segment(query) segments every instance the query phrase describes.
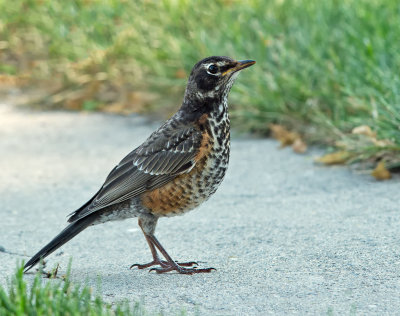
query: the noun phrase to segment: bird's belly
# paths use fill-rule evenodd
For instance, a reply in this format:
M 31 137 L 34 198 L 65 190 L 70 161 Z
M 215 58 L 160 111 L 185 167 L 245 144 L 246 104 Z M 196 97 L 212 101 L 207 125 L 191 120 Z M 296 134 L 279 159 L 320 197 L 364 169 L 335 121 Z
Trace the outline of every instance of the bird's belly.
M 109 206 L 102 210 L 98 211 L 99 215 L 97 219 L 91 225 L 95 225 L 111 221 L 117 221 L 137 217 L 146 212 L 142 207 L 140 199 L 134 198 L 126 201 Z
M 224 177 L 228 166 L 229 156 L 229 145 L 223 149 L 217 150 L 213 150 L 207 155 L 197 162 L 195 166 L 189 173 L 180 175 L 171 182 L 142 196 L 142 204 L 153 214 L 157 216 L 173 216 L 182 214 L 198 206 L 209 198 L 217 189 Z

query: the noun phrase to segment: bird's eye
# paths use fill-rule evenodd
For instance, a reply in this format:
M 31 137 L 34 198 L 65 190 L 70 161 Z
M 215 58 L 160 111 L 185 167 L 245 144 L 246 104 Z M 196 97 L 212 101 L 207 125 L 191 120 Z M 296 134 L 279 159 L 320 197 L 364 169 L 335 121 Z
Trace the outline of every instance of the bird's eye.
M 214 75 L 215 74 L 218 72 L 218 67 L 216 65 L 212 64 L 208 67 L 207 72 Z

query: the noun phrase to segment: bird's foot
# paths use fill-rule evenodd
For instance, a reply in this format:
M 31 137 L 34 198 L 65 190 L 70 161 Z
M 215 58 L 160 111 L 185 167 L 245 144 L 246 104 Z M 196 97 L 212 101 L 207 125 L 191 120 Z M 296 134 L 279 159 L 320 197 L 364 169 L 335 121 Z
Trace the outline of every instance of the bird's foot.
M 166 272 L 175 271 L 180 274 L 190 274 L 188 275 L 199 273 L 208 273 L 212 271 L 217 269 L 213 268 L 205 268 L 199 269 L 195 267 L 193 268 L 184 268 L 182 264 L 175 264 L 177 263 L 167 266 L 169 267 L 154 268 L 150 269 L 149 272 L 154 271 L 159 274 L 166 273 Z
M 142 269 L 157 265 L 161 267 L 151 268 L 148 272 L 154 271 L 159 274 L 166 273 L 171 271 L 175 271 L 180 274 L 208 273 L 217 269 L 213 268 L 209 268 L 197 269 L 198 263 L 193 261 L 189 262 L 185 262 L 181 263 L 173 260 L 159 242 L 154 235 L 146 234 L 142 226 L 142 223 L 139 219 L 139 225 L 142 229 L 145 235 L 146 239 L 148 243 L 153 257 L 153 261 L 149 263 L 145 264 L 135 264 L 130 267 L 138 267 L 138 269 Z M 161 260 L 157 252 L 157 248 L 162 255 L 166 260 Z
M 176 265 L 180 267 L 189 267 L 196 266 L 199 264 L 198 263 L 193 261 L 191 262 L 181 262 L 183 263 L 178 262 L 174 262 L 174 263 L 172 266 L 168 261 L 162 260 L 154 260 L 146 264 L 134 264 L 130 266 L 130 269 L 136 267 L 139 269 L 144 269 L 152 266 L 157 265 L 161 266 L 161 269 L 168 269 L 171 267 Z M 155 270 L 159 269 L 158 268 L 154 268 L 149 271 Z
M 145 264 L 137 264 L 139 263 L 133 264 L 130 267 L 130 269 L 137 267 L 139 269 L 143 269 L 156 265 L 161 265 L 159 266 L 164 267 L 168 266 L 168 262 L 166 261 L 154 261 L 154 260 L 150 262 Z

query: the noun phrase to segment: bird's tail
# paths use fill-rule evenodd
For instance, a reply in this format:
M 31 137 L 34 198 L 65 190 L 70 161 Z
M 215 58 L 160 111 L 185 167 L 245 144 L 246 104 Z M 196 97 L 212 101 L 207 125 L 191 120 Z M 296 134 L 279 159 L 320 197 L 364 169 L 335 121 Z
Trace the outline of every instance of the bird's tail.
M 94 216 L 88 216 L 74 222 L 69 225 L 62 231 L 50 242 L 44 247 L 27 262 L 24 267 L 24 272 L 28 271 L 40 261 L 41 259 L 46 257 L 71 239 L 82 231 L 87 227 L 92 224 L 94 220 Z

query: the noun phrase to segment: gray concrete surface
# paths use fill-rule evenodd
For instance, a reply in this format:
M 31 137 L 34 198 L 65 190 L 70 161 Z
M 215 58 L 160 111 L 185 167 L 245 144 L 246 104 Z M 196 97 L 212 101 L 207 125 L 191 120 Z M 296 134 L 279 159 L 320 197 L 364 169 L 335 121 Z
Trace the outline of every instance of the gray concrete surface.
M 95 288 L 99 275 L 102 282 L 102 293 L 107 301 L 113 302 L 125 299 L 132 301 L 142 300 L 150 311 L 163 311 L 167 314 L 174 314 L 182 309 L 203 315 L 329 314 L 340 315 L 352 313 L 366 315 L 398 314 L 400 310 L 400 243 L 399 178 L 379 183 L 367 175 L 355 174 L 347 168 L 318 166 L 313 163 L 313 153 L 303 156 L 293 154 L 290 149 L 279 150 L 276 142 L 271 140 L 237 137 L 233 140 L 230 169 L 222 186 L 213 198 L 197 210 L 180 217 L 160 220 L 157 231 L 158 238 L 176 260 L 199 260 L 204 267 L 211 266 L 217 268 L 213 273 L 189 276 L 173 274 L 159 275 L 141 270 L 128 270 L 132 263 L 149 261 L 150 254 L 135 219 L 90 227 L 48 258 L 48 267 L 61 263 L 60 274 L 65 273 L 69 258 L 73 256 L 72 279 L 78 283 L 86 283 Z M 86 114 L 59 112 L 33 112 L 18 110 L 2 105 L 0 111 L 0 245 L 6 250 L 0 253 L 0 284 L 5 284 L 7 277 L 12 274 L 18 261 L 29 258 L 18 254 L 32 255 L 59 232 L 66 225 L 66 215 L 77 208 L 95 192 L 113 166 L 127 153 L 142 142 L 158 124 L 137 116 L 125 117 L 100 114 Z M 32 281 L 32 274 L 25 278 Z

